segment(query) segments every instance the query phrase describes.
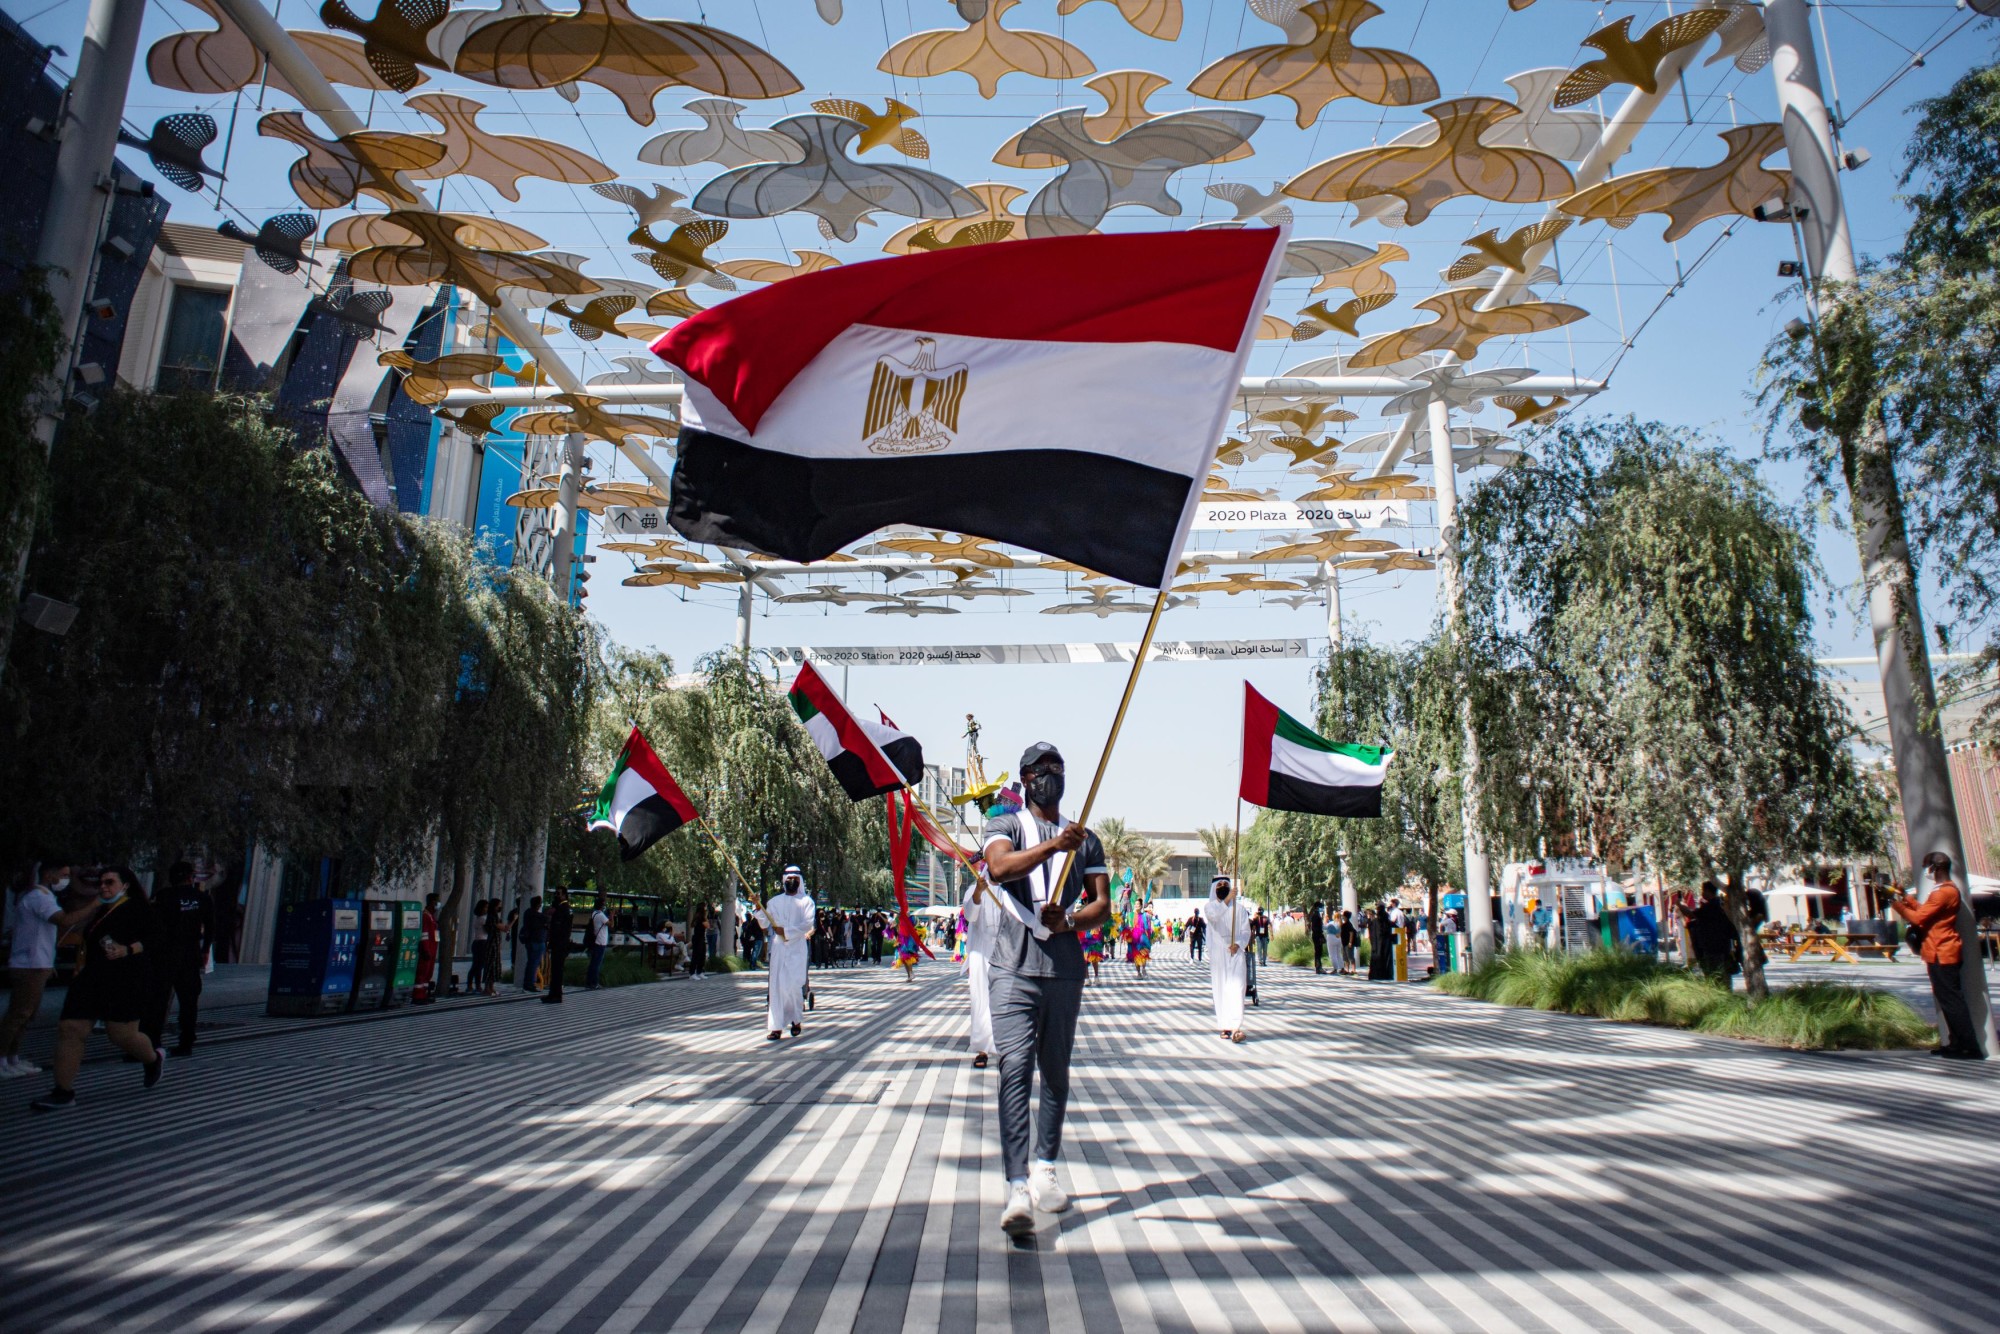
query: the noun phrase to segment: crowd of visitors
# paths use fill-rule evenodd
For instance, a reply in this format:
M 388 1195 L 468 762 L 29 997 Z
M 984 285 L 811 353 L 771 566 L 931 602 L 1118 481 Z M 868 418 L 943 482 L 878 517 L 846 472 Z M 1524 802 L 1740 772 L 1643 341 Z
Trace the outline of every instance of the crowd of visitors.
M 40 1069 L 19 1056 L 22 1035 L 38 1014 L 46 987 L 61 974 L 68 983 L 57 1023 L 53 1088 L 30 1105 L 39 1112 L 62 1110 L 75 1106 L 74 1083 L 91 1031 L 101 1024 L 108 1040 L 141 1068 L 144 1087 L 153 1088 L 164 1076 L 167 1054 L 163 1039 L 170 1008 L 178 999 L 180 1018 L 174 1055 L 185 1058 L 194 1054 L 201 980 L 217 935 L 214 902 L 191 862 L 179 861 L 168 868 L 164 886 L 152 895 L 130 867 L 76 867 L 55 859 L 28 869 L 8 888 L 5 922 L 9 937 L 10 996 L 6 1016 L 0 1020 L 0 1077 L 37 1075 Z

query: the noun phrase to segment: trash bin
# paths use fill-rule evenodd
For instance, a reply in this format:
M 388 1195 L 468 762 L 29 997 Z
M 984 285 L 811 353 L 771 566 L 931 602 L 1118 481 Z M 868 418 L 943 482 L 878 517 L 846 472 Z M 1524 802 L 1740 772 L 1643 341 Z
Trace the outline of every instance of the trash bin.
M 1643 906 L 1612 910 L 1607 916 L 1611 924 L 1610 930 L 1617 947 L 1626 951 L 1646 957 L 1658 956 L 1659 948 L 1658 930 L 1654 909 L 1650 906 Z
M 371 1010 L 383 1008 L 393 979 L 397 953 L 397 903 L 385 900 L 369 900 L 364 903 L 352 988 L 348 1010 Z
M 415 987 L 422 927 L 422 904 L 415 901 L 404 901 L 390 905 L 396 909 L 396 936 L 392 954 L 394 965 L 390 983 L 383 996 L 383 1008 L 394 1008 L 410 1003 Z
M 348 1006 L 353 988 L 363 902 L 351 899 L 319 899 L 297 904 L 279 919 L 266 1011 L 273 1016 L 299 1016 L 341 1012 Z

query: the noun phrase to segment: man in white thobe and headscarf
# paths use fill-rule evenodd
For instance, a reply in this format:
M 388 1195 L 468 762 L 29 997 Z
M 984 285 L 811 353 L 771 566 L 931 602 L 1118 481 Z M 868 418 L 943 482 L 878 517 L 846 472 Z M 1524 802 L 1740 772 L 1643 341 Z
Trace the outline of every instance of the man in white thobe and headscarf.
M 781 890 L 754 914 L 759 923 L 771 933 L 769 956 L 768 1040 L 778 1041 L 787 1027 L 794 1037 L 802 1034 L 803 1000 L 815 914 L 815 903 L 805 889 L 800 867 L 788 864 L 783 871 Z
M 1207 929 L 1207 952 L 1211 970 L 1214 1013 L 1222 1037 L 1239 1043 L 1245 1039 L 1243 1026 L 1252 907 L 1239 901 L 1227 876 L 1218 875 L 1212 879 L 1210 896 L 1201 909 Z
M 962 944 L 970 1010 L 970 1046 L 974 1053 L 973 1067 L 986 1069 L 995 1046 L 991 1014 L 989 958 L 994 945 L 995 929 L 994 914 L 1001 911 L 992 898 L 997 891 L 982 881 L 962 906 L 966 929 Z

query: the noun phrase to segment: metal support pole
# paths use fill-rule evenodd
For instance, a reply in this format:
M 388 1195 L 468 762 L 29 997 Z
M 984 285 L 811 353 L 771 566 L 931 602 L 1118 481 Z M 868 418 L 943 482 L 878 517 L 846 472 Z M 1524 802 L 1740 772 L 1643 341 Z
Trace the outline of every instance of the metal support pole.
M 45 457 L 52 447 L 66 397 L 103 222 L 111 198 L 113 159 L 145 6 L 120 0 L 91 0 L 75 75 L 70 83 L 55 130 L 60 140 L 47 206 L 42 219 L 35 260 L 52 299 L 60 326 L 60 358 L 54 383 L 40 406 L 34 432 Z M 0 621 L 0 672 L 4 671 L 31 546 L 33 519 L 26 496 L 10 498 L 5 538 L 19 544 Z
M 1492 954 L 1494 947 L 1490 864 L 1478 826 L 1479 749 L 1468 702 L 1462 708 L 1462 753 L 1459 767 L 1467 906 L 1466 923 L 1474 967 Z M 1450 436 L 1449 407 L 1442 398 L 1432 398 L 1427 407 L 1439 535 L 1437 552 L 1440 592 L 1445 601 L 1448 630 L 1453 636 L 1461 632 L 1463 617 L 1463 589 L 1458 560 L 1456 476 Z
M 1952 859 L 1957 881 L 1964 887 L 1968 871 L 1941 733 L 1917 583 L 1905 533 L 1898 480 L 1888 442 L 1876 424 L 1861 438 L 1842 441 L 1892 753 L 1913 867 L 1912 882 L 1918 894 L 1926 891 L 1920 861 L 1933 851 Z M 1831 117 L 1822 95 L 1807 0 L 1767 0 L 1764 15 L 1793 185 L 1790 204 L 1805 211 L 1800 220 L 1809 270 L 1814 281 L 1853 282 L 1857 272 L 1838 174 Z M 1988 1056 L 1999 1050 L 1980 949 L 1963 951 L 1963 986 L 1972 1018 Z M 1968 896 L 1961 904 L 1959 927 L 1967 942 L 1977 941 Z
M 559 468 L 558 503 L 554 512 L 551 581 L 559 596 L 567 600 L 575 599 L 575 545 L 579 496 L 585 460 L 585 437 L 578 432 L 565 436 Z
M 739 591 L 735 636 L 735 647 L 741 653 L 747 653 L 751 643 L 751 621 L 754 605 L 754 586 L 746 579 Z
M 1339 569 L 1333 561 L 1327 561 L 1322 564 L 1323 573 L 1327 581 L 1328 597 L 1328 632 L 1332 651 L 1337 652 L 1343 647 L 1342 610 Z

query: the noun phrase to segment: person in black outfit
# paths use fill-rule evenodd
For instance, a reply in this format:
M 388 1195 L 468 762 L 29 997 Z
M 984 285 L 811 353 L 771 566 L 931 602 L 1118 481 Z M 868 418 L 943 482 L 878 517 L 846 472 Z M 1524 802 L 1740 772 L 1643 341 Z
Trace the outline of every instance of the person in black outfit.
M 1342 909 L 1339 925 L 1339 932 L 1342 949 L 1342 973 L 1351 975 L 1356 967 L 1360 934 L 1353 920 L 1351 910 Z
M 1701 884 L 1699 904 L 1689 918 L 1689 937 L 1695 960 L 1703 973 L 1728 985 L 1731 975 L 1736 971 L 1734 953 L 1739 938 L 1719 898 L 1717 886 L 1712 880 Z
M 91 1027 L 101 1021 L 111 1042 L 144 1066 L 144 1086 L 153 1088 L 163 1075 L 165 1056 L 139 1029 L 151 1001 L 149 971 L 157 943 L 153 914 L 135 875 L 126 867 L 104 869 L 98 882 L 99 902 L 85 926 L 77 958 L 77 972 L 66 993 L 57 1028 L 53 1090 L 30 1104 L 32 1110 L 42 1112 L 70 1109 L 77 1103 L 73 1089 Z
M 179 1037 L 174 1056 L 189 1057 L 194 1051 L 203 969 L 215 938 L 216 913 L 208 892 L 195 881 L 193 866 L 179 860 L 168 869 L 168 887 L 157 896 L 152 906 L 160 950 L 152 969 L 153 1006 L 142 1029 L 155 1046 L 162 1045 L 170 999 L 176 999 L 179 1007 Z
M 697 902 L 690 908 L 688 922 L 689 971 L 691 976 L 700 977 L 706 973 L 708 912 L 706 903 Z
M 1324 962 L 1327 942 L 1323 904 L 1315 902 L 1308 909 L 1306 923 L 1314 954 L 1314 970 L 1317 975 L 1325 973 Z
M 1204 958 L 1205 938 L 1207 929 L 1205 920 L 1199 913 L 1190 916 L 1186 925 L 1186 935 L 1190 961 L 1199 961 Z
M 563 984 L 566 959 L 571 947 L 573 930 L 572 909 L 566 887 L 557 887 L 546 915 L 546 929 L 550 979 L 548 990 L 542 998 L 543 1003 L 561 1003 L 563 999 Z
M 1373 914 L 1368 916 L 1368 935 L 1371 952 L 1368 974 L 1369 981 L 1394 980 L 1394 926 L 1386 904 L 1378 903 Z

